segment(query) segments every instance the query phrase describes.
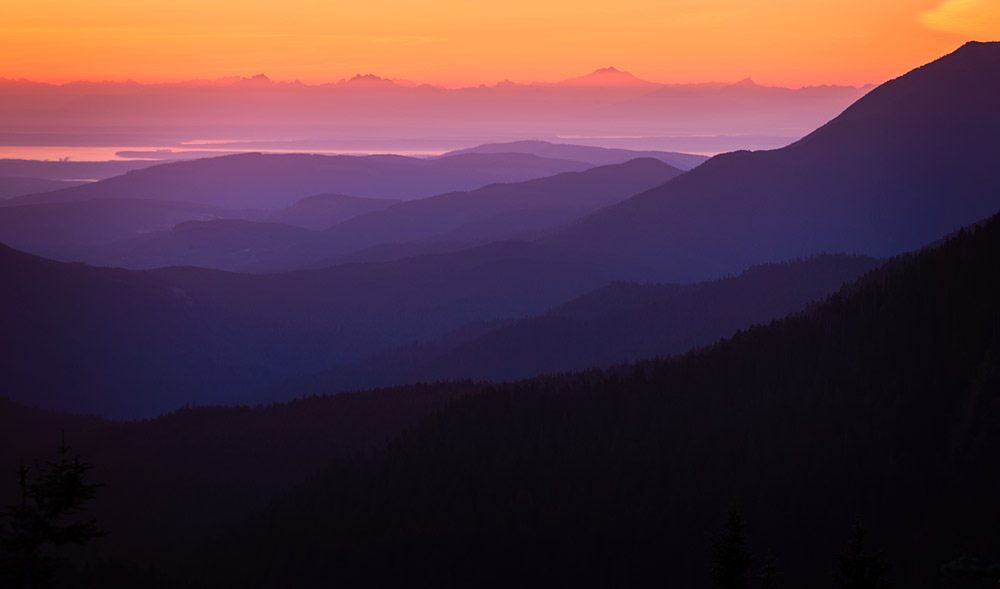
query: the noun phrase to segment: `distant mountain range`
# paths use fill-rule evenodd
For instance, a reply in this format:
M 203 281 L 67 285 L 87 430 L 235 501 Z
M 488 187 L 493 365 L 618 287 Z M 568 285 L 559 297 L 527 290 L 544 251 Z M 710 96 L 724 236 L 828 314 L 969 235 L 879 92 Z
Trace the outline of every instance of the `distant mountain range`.
M 215 79 L 194 79 L 185 81 L 158 83 L 152 85 L 167 88 L 204 87 L 283 87 L 300 88 L 307 87 L 324 88 L 347 87 L 355 85 L 368 86 L 410 88 L 417 87 L 446 89 L 442 86 L 399 78 L 386 78 L 370 72 L 355 74 L 348 78 L 341 78 L 335 82 L 315 83 L 304 83 L 300 81 L 275 81 L 264 72 L 249 77 L 241 76 L 222 77 Z M 703 86 L 718 87 L 733 85 L 746 85 L 749 78 L 734 83 L 718 82 L 685 84 L 656 82 L 642 79 L 612 66 L 598 68 L 587 74 L 556 81 L 523 83 L 506 80 L 493 83 L 483 82 L 478 87 L 490 87 L 501 85 L 548 87 L 546 86 L 570 86 L 581 84 L 599 86 L 636 85 L 663 87 L 699 87 Z M 12 91 L 19 89 L 60 88 L 69 93 L 86 93 L 94 89 L 116 90 L 120 94 L 128 94 L 151 85 L 129 80 L 124 82 L 80 80 L 58 84 L 19 79 L 0 78 L 0 85 Z M 27 100 L 26 95 L 15 95 L 16 99 Z M 475 88 L 475 86 L 453 88 L 457 90 Z
M 745 83 L 666 85 L 643 81 L 611 67 L 583 76 L 553 84 L 520 84 L 508 81 L 471 88 L 452 89 L 390 80 L 366 74 L 336 83 L 314 86 L 272 81 L 263 76 L 252 79 L 177 84 L 77 83 L 57 86 L 20 81 L 0 81 L 0 142 L 10 145 L 121 146 L 119 150 L 144 151 L 143 157 L 156 157 L 157 150 L 170 159 L 189 149 L 331 151 L 354 153 L 404 152 L 441 152 L 486 142 L 504 142 L 529 138 L 633 149 L 712 153 L 741 146 L 754 148 L 786 144 L 829 120 L 866 92 L 868 88 L 821 86 L 797 89 L 771 88 Z

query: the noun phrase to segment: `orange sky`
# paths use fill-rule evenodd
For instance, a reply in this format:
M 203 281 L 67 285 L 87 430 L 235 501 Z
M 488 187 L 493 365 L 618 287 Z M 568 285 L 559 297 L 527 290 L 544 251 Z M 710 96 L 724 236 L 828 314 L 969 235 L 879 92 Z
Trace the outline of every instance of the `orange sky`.
M 86 0 L 10 0 L 4 8 L 0 25 L 0 77 L 62 82 L 81 79 L 104 80 L 172 81 L 265 73 L 273 79 L 321 83 L 363 73 L 455 86 L 511 80 L 519 82 L 554 81 L 587 73 L 599 67 L 613 66 L 657 82 L 735 81 L 748 76 L 763 84 L 791 86 L 828 83 L 847 84 L 879 83 L 951 51 L 967 40 L 1000 40 L 1000 0 L 512 0 L 481 2 L 466 0 L 281 0 Z

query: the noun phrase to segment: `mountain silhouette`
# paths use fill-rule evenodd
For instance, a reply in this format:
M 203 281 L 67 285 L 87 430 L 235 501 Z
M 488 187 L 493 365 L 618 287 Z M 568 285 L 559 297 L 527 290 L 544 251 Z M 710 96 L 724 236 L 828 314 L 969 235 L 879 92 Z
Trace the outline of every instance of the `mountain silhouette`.
M 447 152 L 444 156 L 466 153 L 527 153 L 547 158 L 581 161 L 597 166 L 618 164 L 637 158 L 651 158 L 660 160 L 677 168 L 686 171 L 706 161 L 708 157 L 698 155 L 659 151 L 644 151 L 616 149 L 559 143 L 537 140 L 512 141 L 511 142 L 483 144 L 470 148 Z
M 303 198 L 320 193 L 337 193 L 363 197 L 402 199 L 419 198 L 454 190 L 471 190 L 490 183 L 521 181 L 568 171 L 581 171 L 591 166 L 583 163 L 565 160 L 550 160 L 527 154 L 469 154 L 437 159 L 421 159 L 391 155 L 361 156 L 331 156 L 296 154 L 268 154 L 251 153 L 189 161 L 161 164 L 83 186 L 5 200 L 4 205 L 84 200 L 99 198 L 136 198 L 160 200 L 178 200 L 219 207 L 276 209 L 288 206 Z
M 660 84 L 640 79 L 628 72 L 624 72 L 612 67 L 600 68 L 589 74 L 564 80 L 555 84 L 559 86 L 577 87 L 586 86 L 594 86 L 599 87 L 603 86 L 626 87 L 651 88 L 660 86 Z
M 82 201 L 78 193 L 31 194 L 65 187 L 52 180 L 10 177 L 11 196 L 33 194 L 25 198 L 0 202 L 0 241 L 23 251 L 65 261 L 90 261 L 103 264 L 151 267 L 153 261 L 133 262 L 139 254 L 125 244 L 126 257 L 110 248 L 106 254 L 103 246 L 138 237 L 146 245 L 154 232 L 167 232 L 181 222 L 234 219 L 284 224 L 319 231 L 362 214 L 381 210 L 398 203 L 397 199 L 365 198 L 340 194 L 314 194 L 285 205 L 280 203 L 299 190 L 305 176 L 326 178 L 312 185 L 345 183 L 356 182 L 365 159 L 347 159 L 344 173 L 322 169 L 327 160 L 261 160 L 262 183 L 252 186 L 239 172 L 256 158 L 232 160 L 214 158 L 209 162 L 153 171 L 148 175 L 132 176 L 90 188 Z M 451 171 L 459 174 L 462 161 L 473 175 L 484 157 L 492 162 L 544 159 L 579 162 L 565 166 L 574 169 L 618 163 L 638 158 L 643 152 L 527 142 L 513 146 L 520 149 L 498 150 L 487 147 L 444 155 L 443 159 L 457 158 Z M 508 220 L 494 218 L 493 229 L 506 225 L 511 229 L 491 236 L 506 239 L 552 228 L 575 220 L 590 204 L 553 206 L 542 202 L 517 205 L 525 211 L 519 217 L 510 206 L 466 214 L 467 222 L 486 222 L 487 216 L 508 215 Z M 207 252 L 203 258 L 169 257 L 170 243 L 164 243 L 157 260 L 232 269 L 244 267 L 233 258 L 226 264 L 210 262 L 214 254 Z M 599 204 L 609 204 L 669 179 L 665 176 L 646 185 L 625 178 L 615 197 Z M 413 177 L 412 170 L 402 169 L 390 160 L 374 166 L 387 174 L 402 172 L 399 181 Z M 236 224 L 217 224 L 232 235 L 237 252 L 252 246 L 253 233 L 241 240 L 232 232 Z M 705 157 L 648 152 L 660 159 L 678 159 L 693 165 Z M 255 192 L 274 207 L 256 208 L 240 204 L 242 200 L 253 201 Z M 183 201 L 179 198 L 220 201 L 219 193 L 228 193 L 225 206 Z M 317 259 L 343 256 L 343 247 L 337 246 Z M 393 182 L 390 178 L 372 178 L 370 187 Z M 447 187 L 451 182 L 442 177 L 434 182 Z M 384 236 L 388 241 L 399 242 L 402 236 Z M 72 162 L 33 162 L 69 166 Z M 153 200 L 153 192 L 171 200 Z M 159 177 L 162 181 L 151 187 L 144 186 Z M 483 180 L 496 178 L 487 169 Z M 481 236 L 467 244 L 489 241 Z M 533 173 L 530 165 L 517 174 Z M 468 226 L 466 232 L 477 233 L 477 226 Z M 198 249 L 189 240 L 183 247 Z M 577 190 L 568 184 L 560 190 Z M 0 193 L 6 182 L 0 179 Z M 363 247 L 373 245 L 369 238 Z
M 970 43 L 951 54 L 878 87 L 827 124 L 788 147 L 768 152 L 737 152 L 720 155 L 662 187 L 655 188 L 583 220 L 553 237 L 553 243 L 613 260 L 621 265 L 623 278 L 689 281 L 719 276 L 759 262 L 837 251 L 883 256 L 910 250 L 995 212 L 1000 204 L 1000 145 L 994 140 L 1000 133 L 1000 114 L 993 103 L 1000 90 L 1000 43 Z
M 380 77 L 370 73 L 368 74 L 357 74 L 350 79 L 342 80 L 337 83 L 354 87 L 371 88 L 395 88 L 399 86 L 392 80 Z

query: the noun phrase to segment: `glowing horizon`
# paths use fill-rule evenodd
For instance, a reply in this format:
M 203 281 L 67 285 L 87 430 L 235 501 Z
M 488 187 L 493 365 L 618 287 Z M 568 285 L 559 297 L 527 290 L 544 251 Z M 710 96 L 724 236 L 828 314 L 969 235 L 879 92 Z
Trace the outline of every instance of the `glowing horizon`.
M 81 81 L 183 82 L 265 74 L 273 80 L 323 84 L 364 74 L 451 87 L 488 86 L 507 79 L 523 84 L 560 81 L 610 66 L 656 83 L 732 82 L 748 77 L 763 85 L 793 87 L 828 84 L 858 86 L 885 81 L 951 51 L 966 41 L 1000 38 L 1000 6 L 993 0 L 817 0 L 806 4 L 796 0 L 772 0 L 764 6 L 757 0 L 619 0 L 613 3 L 591 0 L 510 1 L 501 6 L 450 0 L 429 0 L 416 7 L 398 0 L 380 0 L 348 6 L 288 0 L 279 7 L 262 0 L 175 0 L 169 4 L 141 5 L 114 0 L 81 3 L 68 0 L 41 0 L 7 7 L 0 35 L 0 77 L 54 83 Z
M 0 75 L 0 80 L 11 82 L 24 82 L 63 86 L 82 83 L 87 84 L 136 84 L 149 86 L 162 85 L 216 85 L 221 86 L 231 83 L 250 81 L 259 76 L 264 76 L 271 82 L 277 84 L 301 84 L 305 86 L 319 86 L 350 82 L 352 78 L 373 75 L 383 80 L 392 82 L 403 88 L 425 85 L 453 90 L 500 86 L 507 83 L 513 83 L 519 86 L 554 86 L 571 79 L 587 77 L 603 69 L 615 69 L 622 73 L 632 75 L 639 81 L 664 86 L 677 86 L 706 84 L 735 85 L 749 79 L 755 84 L 769 87 L 795 89 L 820 86 L 840 86 L 857 88 L 878 85 L 877 81 L 854 84 L 811 84 L 788 86 L 773 84 L 764 84 L 749 76 L 730 80 L 702 80 L 691 82 L 664 82 L 642 78 L 633 74 L 626 69 L 613 66 L 606 66 L 561 79 L 521 81 L 508 78 L 494 81 L 485 81 L 473 84 L 453 85 L 439 84 L 420 80 L 381 76 L 376 72 L 359 72 L 351 76 L 346 76 L 335 79 L 308 82 L 298 79 L 277 79 L 266 72 L 262 71 L 247 75 L 220 76 L 215 78 L 182 78 L 167 80 L 138 80 L 134 78 L 116 79 L 90 79 L 44 80 L 25 77 L 7 77 Z

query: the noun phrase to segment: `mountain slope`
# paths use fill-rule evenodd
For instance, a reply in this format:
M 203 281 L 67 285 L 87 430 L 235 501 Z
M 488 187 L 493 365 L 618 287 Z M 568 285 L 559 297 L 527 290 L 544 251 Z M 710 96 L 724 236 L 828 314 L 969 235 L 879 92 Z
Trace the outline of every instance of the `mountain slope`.
M 231 353 L 212 354 L 213 346 L 225 341 L 220 332 L 226 331 L 212 314 L 188 304 L 183 294 L 171 285 L 150 275 L 55 262 L 0 247 L 0 261 L 5 273 L 4 287 L 0 290 L 0 307 L 11 311 L 0 315 L 0 345 L 5 351 L 1 360 L 7 397 L 19 402 L 50 408 L 108 415 L 135 415 L 135 407 L 162 405 L 155 399 L 167 390 L 188 388 L 199 379 L 207 389 L 221 386 L 219 374 L 231 370 L 235 380 L 248 385 L 262 375 L 252 363 L 235 361 Z M 218 365 L 214 372 L 206 368 L 211 361 Z
M 994 139 L 1000 132 L 1000 115 L 992 101 L 1000 91 L 1000 43 L 969 43 L 959 50 L 873 90 L 838 117 L 795 144 L 769 152 L 738 152 L 720 155 L 663 187 L 655 188 L 583 220 L 553 237 L 553 242 L 620 262 L 624 278 L 688 281 L 713 277 L 764 261 L 835 251 L 885 256 L 912 249 L 993 213 L 1000 204 L 1000 146 Z

